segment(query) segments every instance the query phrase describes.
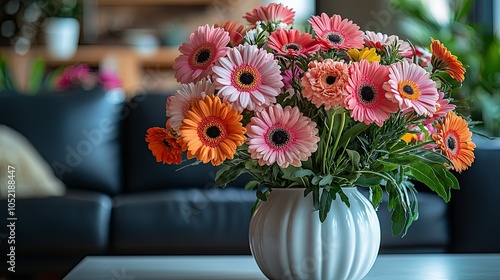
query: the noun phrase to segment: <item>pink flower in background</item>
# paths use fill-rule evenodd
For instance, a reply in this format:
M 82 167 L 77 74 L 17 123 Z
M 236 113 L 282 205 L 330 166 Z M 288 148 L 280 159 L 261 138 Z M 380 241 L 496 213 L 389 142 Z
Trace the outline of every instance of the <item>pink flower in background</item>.
M 398 54 L 404 57 L 410 57 L 413 55 L 413 51 L 409 43 L 402 40 L 396 35 L 389 35 L 378 32 L 376 33 L 372 31 L 366 31 L 363 35 L 364 43 L 365 46 L 371 48 L 375 48 L 380 51 L 386 51 L 386 49 L 395 45 L 395 43 L 398 47 Z
M 100 72 L 98 76 L 99 77 L 99 81 L 103 88 L 107 91 L 114 88 L 118 88 L 122 87 L 122 81 L 114 72 L 107 70 Z
M 450 100 L 445 98 L 444 97 L 444 93 L 438 90 L 438 99 L 436 109 L 436 111 L 431 118 L 425 120 L 423 123 L 427 125 L 432 123 L 437 119 L 443 117 L 445 117 L 450 111 L 454 111 L 456 107 L 456 105 L 452 104 L 450 104 Z
M 94 86 L 96 81 L 91 69 L 88 65 L 84 64 L 79 64 L 75 65 L 72 65 L 64 69 L 60 75 L 56 78 L 55 85 L 57 89 L 61 90 L 66 89 L 77 86 L 80 86 L 84 88 L 90 88 Z
M 292 88 L 292 82 L 295 81 L 299 81 L 300 79 L 300 77 L 304 72 L 300 67 L 296 66 L 295 65 L 294 70 L 293 72 L 292 69 L 287 69 L 281 72 L 283 73 L 281 74 L 283 79 L 284 87 L 283 87 L 285 91 L 291 88 Z

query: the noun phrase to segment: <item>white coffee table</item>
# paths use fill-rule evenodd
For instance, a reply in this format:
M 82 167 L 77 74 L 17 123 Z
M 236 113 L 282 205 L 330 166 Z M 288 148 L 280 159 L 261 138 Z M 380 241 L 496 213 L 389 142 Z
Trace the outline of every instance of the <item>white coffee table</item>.
M 252 256 L 90 256 L 83 259 L 63 280 L 86 280 L 90 279 L 123 280 L 166 280 L 171 279 L 182 280 L 209 279 L 230 280 L 241 279 L 249 280 L 258 279 L 266 279 L 257 266 Z M 500 254 L 389 254 L 385 255 L 379 255 L 372 269 L 364 279 L 368 280 L 415 279 L 431 279 L 496 280 L 500 279 Z

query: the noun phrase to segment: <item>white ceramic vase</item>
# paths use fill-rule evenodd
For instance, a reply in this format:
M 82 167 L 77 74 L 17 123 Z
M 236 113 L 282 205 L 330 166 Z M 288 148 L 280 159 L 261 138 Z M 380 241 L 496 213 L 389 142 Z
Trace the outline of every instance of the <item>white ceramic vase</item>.
M 331 209 L 323 223 L 320 222 L 318 212 L 314 210 L 311 194 L 304 198 L 304 189 L 273 189 L 266 202 L 261 202 L 255 211 L 250 221 L 249 238 L 251 251 L 261 271 L 270 279 L 361 279 L 369 272 L 377 257 L 380 245 L 380 227 L 377 215 L 369 200 L 355 188 L 343 188 L 344 193 L 348 196 L 350 203 L 349 208 L 338 197 L 332 203 Z

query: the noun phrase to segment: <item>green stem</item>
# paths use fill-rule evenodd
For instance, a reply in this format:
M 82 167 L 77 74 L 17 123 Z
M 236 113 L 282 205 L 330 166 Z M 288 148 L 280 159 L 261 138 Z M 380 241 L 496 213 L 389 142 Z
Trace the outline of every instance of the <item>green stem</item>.
M 326 161 L 327 153 L 329 146 L 330 141 L 332 134 L 333 127 L 335 115 L 336 115 L 336 112 L 334 112 L 331 118 L 330 123 L 328 126 L 328 135 L 327 139 L 325 143 L 325 148 L 323 152 L 322 169 L 323 174 L 326 174 L 327 169 L 326 166 Z

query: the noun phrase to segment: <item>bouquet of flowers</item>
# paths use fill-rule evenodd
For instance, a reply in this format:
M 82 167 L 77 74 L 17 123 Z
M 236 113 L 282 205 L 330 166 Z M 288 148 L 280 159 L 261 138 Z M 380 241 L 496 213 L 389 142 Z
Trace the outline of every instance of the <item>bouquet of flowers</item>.
M 453 95 L 459 88 L 466 72 L 462 64 L 439 40 L 430 39 L 430 50 L 412 45 L 396 36 L 360 30 L 358 25 L 338 15 L 329 16 L 325 13 L 310 18 L 308 32 L 293 29 L 294 11 L 283 5 L 273 3 L 266 6 L 260 6 L 243 16 L 250 23 L 247 27 L 231 21 L 211 26 L 200 26 L 179 49 L 181 54 L 174 63 L 175 77 L 182 87 L 166 102 L 166 126 L 149 128 L 146 138 L 149 147 L 158 162 L 180 164 L 184 157 L 221 167 L 215 179 L 217 186 L 224 186 L 246 172 L 253 177 L 244 187 L 256 190 L 257 198 L 264 201 L 273 188 L 303 188 L 305 197 L 310 194 L 321 221 L 325 219 L 337 194 L 349 206 L 349 202 L 341 188 L 356 186 L 369 188 L 372 204 L 378 208 L 384 191 L 389 195 L 388 207 L 392 214 L 392 230 L 394 235 L 404 234 L 418 215 L 417 191 L 411 181 L 421 181 L 446 201 L 450 199 L 451 189 L 460 189 L 453 172 L 466 170 L 474 160 L 474 145 L 466 119 L 454 113 Z

